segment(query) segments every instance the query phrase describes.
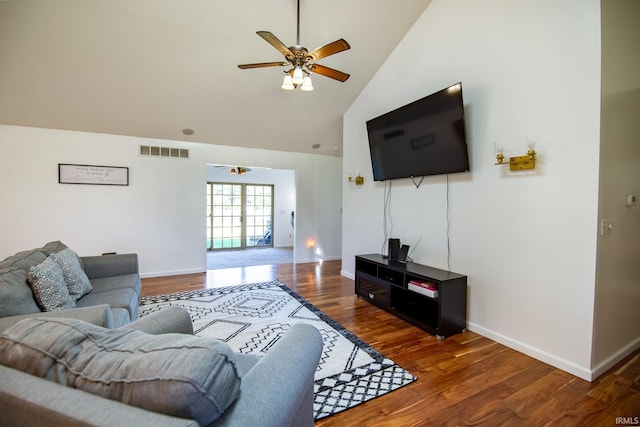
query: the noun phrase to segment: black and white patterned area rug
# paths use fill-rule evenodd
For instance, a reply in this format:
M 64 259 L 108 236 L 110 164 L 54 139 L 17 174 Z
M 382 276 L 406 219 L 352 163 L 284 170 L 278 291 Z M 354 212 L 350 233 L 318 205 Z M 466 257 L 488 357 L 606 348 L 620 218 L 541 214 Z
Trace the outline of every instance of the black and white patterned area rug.
M 227 342 L 236 352 L 261 356 L 288 329 L 295 323 L 308 323 L 317 328 L 323 337 L 323 353 L 315 375 L 314 400 L 314 416 L 316 420 L 332 415 L 397 389 L 416 380 L 411 374 L 365 343 L 297 294 L 278 281 L 274 281 L 178 293 L 142 298 L 139 315 L 141 317 L 167 306 L 181 306 L 191 314 L 196 335 L 214 337 Z

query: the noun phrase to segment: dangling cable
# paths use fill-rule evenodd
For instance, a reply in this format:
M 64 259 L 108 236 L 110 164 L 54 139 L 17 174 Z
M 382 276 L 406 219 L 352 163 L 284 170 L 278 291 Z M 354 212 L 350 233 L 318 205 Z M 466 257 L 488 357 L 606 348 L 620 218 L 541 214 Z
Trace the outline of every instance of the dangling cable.
M 392 236 L 393 234 L 393 219 L 391 213 L 391 207 L 392 187 L 392 181 L 389 181 L 389 190 L 387 200 L 387 204 L 388 208 L 387 209 L 390 227 L 389 230 L 389 235 Z
M 449 174 L 447 174 L 446 183 L 446 217 L 447 239 L 447 261 L 448 271 L 451 271 L 450 262 L 451 251 L 450 250 L 450 232 L 449 209 L 449 201 L 450 197 L 449 192 L 450 187 L 449 184 Z
M 391 189 L 391 181 L 387 179 L 384 183 L 384 189 L 383 212 L 383 228 L 384 240 L 382 244 L 380 253 L 383 254 L 385 253 L 385 246 L 388 240 L 389 233 L 392 232 L 393 224 L 390 211 Z M 389 218 L 389 222 L 391 223 L 391 228 L 388 227 L 387 218 Z M 388 182 L 388 187 L 386 186 Z

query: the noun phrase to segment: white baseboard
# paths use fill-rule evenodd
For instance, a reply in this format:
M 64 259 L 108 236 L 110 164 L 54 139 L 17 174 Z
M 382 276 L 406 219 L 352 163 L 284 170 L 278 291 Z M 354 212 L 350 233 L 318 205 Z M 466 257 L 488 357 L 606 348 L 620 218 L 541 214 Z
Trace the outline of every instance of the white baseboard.
M 592 378 L 595 379 L 606 372 L 633 352 L 640 347 L 640 337 L 639 337 L 606 359 L 591 370 Z
M 161 277 L 166 276 L 172 276 L 190 274 L 201 273 L 206 272 L 206 269 L 198 268 L 197 269 L 175 270 L 170 271 L 152 272 L 140 273 L 140 277 L 143 278 Z
M 583 379 L 587 381 L 592 381 L 592 374 L 591 370 L 585 367 L 577 365 L 574 363 L 529 345 L 473 323 L 474 322 L 467 322 L 467 328 L 472 331 L 492 340 L 511 348 L 536 359 Z
M 355 280 L 355 276 L 354 274 L 344 270 L 341 270 L 340 274 L 343 276 L 348 278 L 352 280 Z

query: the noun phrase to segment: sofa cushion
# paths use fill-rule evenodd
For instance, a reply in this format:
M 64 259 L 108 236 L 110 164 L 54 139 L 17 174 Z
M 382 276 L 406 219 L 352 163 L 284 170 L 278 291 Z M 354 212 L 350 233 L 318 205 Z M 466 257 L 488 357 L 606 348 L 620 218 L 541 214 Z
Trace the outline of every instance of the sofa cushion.
M 195 419 L 200 425 L 206 425 L 217 419 L 233 402 L 239 394 L 240 378 L 234 353 L 226 344 L 216 339 L 179 334 L 151 335 L 131 329 L 106 329 L 77 320 L 67 319 L 38 319 L 32 318 L 21 321 L 0 335 L 0 363 L 52 381 L 155 412 L 176 416 Z
M 76 303 L 76 307 L 87 307 L 102 304 L 107 304 L 114 308 L 121 308 L 126 309 L 129 313 L 130 320 L 136 319 L 139 306 L 139 296 L 134 289 L 125 288 L 123 289 L 119 289 L 99 291 L 95 289 L 90 293 L 79 299 Z
M 75 301 L 92 290 L 92 285 L 84 271 L 82 269 L 77 254 L 69 248 L 66 248 L 58 252 L 52 254 L 51 256 L 58 264 L 62 270 L 64 279 L 69 291 L 69 293 L 74 300 Z
M 134 289 L 137 294 L 140 295 L 141 285 L 139 274 L 127 274 L 123 275 L 95 278 L 90 280 L 94 291 L 101 292 L 106 290 L 125 289 Z
M 8 268 L 0 269 L 0 317 L 38 313 L 42 311 L 36 303 L 34 299 L 33 293 L 27 281 L 28 272 L 24 269 L 14 267 Z
M 58 264 L 52 257 L 48 257 L 46 260 L 36 266 L 30 267 L 27 279 L 32 289 L 35 300 L 44 311 L 53 311 L 67 309 L 75 307 L 75 302 L 69 293 L 63 274 L 62 270 Z

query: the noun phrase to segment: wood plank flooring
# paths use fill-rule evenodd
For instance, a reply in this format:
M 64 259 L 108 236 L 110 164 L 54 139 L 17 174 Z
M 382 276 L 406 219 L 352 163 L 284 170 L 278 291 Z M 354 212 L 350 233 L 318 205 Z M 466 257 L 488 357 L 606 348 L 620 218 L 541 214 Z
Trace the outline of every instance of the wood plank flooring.
M 592 383 L 585 381 L 469 331 L 448 338 L 442 341 L 355 296 L 353 281 L 340 275 L 341 262 L 332 261 L 319 264 L 308 264 L 249 267 L 209 271 L 201 274 L 142 279 L 142 296 L 273 280 L 279 280 L 375 348 L 419 378 L 416 382 L 351 409 L 316 422 L 316 426 L 517 426 L 597 426 L 640 425 L 633 417 L 640 417 L 640 352 L 637 351 Z

